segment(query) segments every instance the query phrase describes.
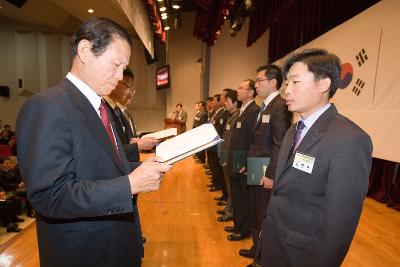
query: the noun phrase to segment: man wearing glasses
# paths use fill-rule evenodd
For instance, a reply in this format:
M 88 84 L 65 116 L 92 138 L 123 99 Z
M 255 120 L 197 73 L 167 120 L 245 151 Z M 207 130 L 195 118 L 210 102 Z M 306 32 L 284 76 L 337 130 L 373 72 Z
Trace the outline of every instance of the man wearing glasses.
M 118 135 L 124 145 L 124 149 L 130 161 L 139 161 L 139 150 L 151 150 L 158 142 L 155 138 L 138 138 L 136 131 L 136 127 L 131 116 L 126 108 L 132 101 L 135 91 L 133 88 L 133 82 L 134 76 L 131 70 L 128 68 L 123 71 L 123 79 L 118 84 L 111 94 L 103 97 L 105 99 L 112 114 L 114 124 L 115 124 Z

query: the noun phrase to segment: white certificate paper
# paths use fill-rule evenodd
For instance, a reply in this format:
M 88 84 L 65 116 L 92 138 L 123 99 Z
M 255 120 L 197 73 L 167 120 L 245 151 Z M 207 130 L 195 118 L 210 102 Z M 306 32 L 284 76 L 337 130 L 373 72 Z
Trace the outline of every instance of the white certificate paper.
M 219 136 L 214 127 L 211 123 L 207 123 L 188 131 L 183 133 L 161 143 L 156 147 L 156 156 L 160 158 L 163 163 L 171 164 L 190 156 L 198 152 L 215 145 L 223 141 Z
M 145 137 L 152 137 L 156 139 L 164 139 L 169 137 L 176 136 L 177 134 L 177 128 L 170 128 L 156 132 L 148 134 L 142 136 L 142 138 Z

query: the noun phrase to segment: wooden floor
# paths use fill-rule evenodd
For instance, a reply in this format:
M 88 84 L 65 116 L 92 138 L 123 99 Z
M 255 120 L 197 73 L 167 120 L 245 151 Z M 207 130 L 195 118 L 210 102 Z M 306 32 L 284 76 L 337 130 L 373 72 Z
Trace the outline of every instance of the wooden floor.
M 148 240 L 145 247 L 144 267 L 164 267 L 187 266 L 193 267 L 214 266 L 246 266 L 251 261 L 238 255 L 238 249 L 250 247 L 250 240 L 231 242 L 226 240 L 227 235 L 222 228 L 230 223 L 220 223 L 216 221 L 218 215 L 214 212 L 218 209 L 213 198 L 219 194 L 208 192 L 206 186 L 209 180 L 203 173 L 202 167 L 194 162 L 191 157 L 176 164 L 171 172 L 166 175 L 160 191 L 140 195 L 139 206 L 143 231 Z M 400 213 L 381 204 L 371 199 L 367 199 L 365 203 L 363 213 L 360 224 L 350 250 L 342 266 L 349 267 L 386 267 L 400 266 Z M 0 267 L 16 266 L 21 267 L 39 266 L 35 226 L 34 224 L 22 232 L 5 247 L 0 248 Z

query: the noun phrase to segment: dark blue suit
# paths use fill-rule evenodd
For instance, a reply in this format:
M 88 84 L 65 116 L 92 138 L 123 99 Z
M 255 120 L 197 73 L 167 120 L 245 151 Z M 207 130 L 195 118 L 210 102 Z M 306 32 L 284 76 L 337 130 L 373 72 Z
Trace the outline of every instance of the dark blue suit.
M 64 79 L 59 85 L 29 98 L 20 111 L 17 121 L 17 133 L 19 164 L 28 194 L 28 198 L 38 213 L 37 228 L 41 266 L 135 266 L 143 254 L 143 249 L 136 205 L 132 200 L 131 191 L 128 176 L 135 166 L 127 160 L 125 153 L 120 153 L 120 160 L 104 128 L 98 115 L 89 101 L 68 79 Z M 116 135 L 119 151 L 123 151 L 121 142 Z

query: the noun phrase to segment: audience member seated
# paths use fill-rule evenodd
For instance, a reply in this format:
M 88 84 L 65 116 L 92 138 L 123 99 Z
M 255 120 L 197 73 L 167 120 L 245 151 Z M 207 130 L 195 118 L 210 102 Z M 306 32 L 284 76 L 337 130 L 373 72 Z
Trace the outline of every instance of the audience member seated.
M 13 195 L 13 200 L 17 209 L 17 212 L 20 213 L 21 209 L 21 204 L 25 202 L 26 210 L 28 217 L 34 217 L 33 210 L 32 206 L 30 204 L 27 200 L 26 194 L 26 190 L 23 183 L 21 178 L 17 167 L 12 167 L 11 159 L 6 157 L 7 158 L 0 158 L 0 185 L 7 194 Z
M 18 227 L 18 222 L 23 222 L 24 220 L 20 218 L 17 217 L 17 209 L 15 205 L 15 201 L 9 200 L 10 196 L 3 188 L 0 188 L 0 224 L 5 227 L 7 228 L 7 232 L 18 232 L 22 230 Z

